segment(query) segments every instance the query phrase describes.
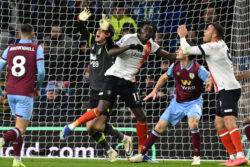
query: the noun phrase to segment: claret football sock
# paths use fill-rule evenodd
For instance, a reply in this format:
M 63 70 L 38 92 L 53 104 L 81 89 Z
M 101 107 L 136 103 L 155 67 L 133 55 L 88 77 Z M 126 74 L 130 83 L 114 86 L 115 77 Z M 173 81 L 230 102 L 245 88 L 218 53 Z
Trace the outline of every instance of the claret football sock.
M 19 129 L 17 128 L 13 128 L 15 129 L 10 130 L 5 133 L 4 133 L 3 137 L 5 142 L 14 142 L 20 135 L 21 137 L 21 133 Z
M 152 146 L 157 140 L 160 136 L 160 134 L 156 131 L 154 129 L 144 143 L 141 150 L 141 154 L 143 155 L 147 154 L 146 153 Z
M 194 156 L 200 156 L 201 139 L 199 131 L 199 129 L 191 129 L 192 139 L 193 153 Z

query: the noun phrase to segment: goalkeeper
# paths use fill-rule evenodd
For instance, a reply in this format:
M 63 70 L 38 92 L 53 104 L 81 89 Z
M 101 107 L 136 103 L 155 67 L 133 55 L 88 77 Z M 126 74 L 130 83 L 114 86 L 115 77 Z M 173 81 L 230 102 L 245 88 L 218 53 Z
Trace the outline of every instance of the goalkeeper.
M 111 25 L 110 24 L 108 19 L 103 15 L 102 19 L 99 22 L 100 27 L 97 31 L 95 36 L 86 30 L 85 22 L 91 15 L 90 10 L 84 9 L 79 16 L 79 30 L 84 39 L 88 41 L 88 44 L 91 49 L 90 54 L 89 78 L 90 82 L 90 92 L 89 105 L 90 109 L 97 107 L 99 99 L 99 94 L 102 90 L 103 85 L 104 81 L 104 74 L 109 67 L 113 64 L 113 58 L 107 55 L 108 50 L 116 46 L 112 40 L 112 37 L 114 33 Z M 130 155 L 132 152 L 132 141 L 131 137 L 127 136 L 116 130 L 109 124 L 107 123 L 109 115 L 110 109 L 112 108 L 112 104 L 108 111 L 107 109 L 104 114 L 91 121 L 87 122 L 87 128 L 90 135 L 106 150 L 108 157 L 111 162 L 115 161 L 118 155 L 116 151 L 108 144 L 103 133 L 111 135 L 116 138 L 123 142 L 126 154 Z M 60 135 L 60 139 L 65 139 L 68 133 L 72 131 L 69 126 L 65 126 L 63 130 Z M 137 49 L 135 45 L 131 45 L 131 49 Z M 112 103 L 113 104 L 115 99 L 113 99 Z

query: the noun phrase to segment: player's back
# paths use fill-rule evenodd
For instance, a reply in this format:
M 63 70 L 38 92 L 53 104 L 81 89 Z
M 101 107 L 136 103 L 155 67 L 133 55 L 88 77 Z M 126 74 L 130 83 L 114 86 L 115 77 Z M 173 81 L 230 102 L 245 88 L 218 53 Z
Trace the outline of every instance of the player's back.
M 241 87 L 239 83 L 235 78 L 233 69 L 233 65 L 230 59 L 232 59 L 230 55 L 229 50 L 226 44 L 223 40 L 213 43 L 209 43 L 208 46 L 210 47 L 208 51 L 205 50 L 208 56 L 206 56 L 206 60 L 210 71 L 215 82 L 215 85 L 216 89 L 220 90 L 224 89 L 228 90 L 233 89 L 237 89 Z
M 7 60 L 8 67 L 7 70 L 8 73 L 7 78 L 7 84 L 6 88 L 7 94 L 19 95 L 28 96 L 32 96 L 34 95 L 34 91 L 36 78 L 36 56 L 37 44 L 33 43 L 18 43 L 10 46 L 9 45 Z

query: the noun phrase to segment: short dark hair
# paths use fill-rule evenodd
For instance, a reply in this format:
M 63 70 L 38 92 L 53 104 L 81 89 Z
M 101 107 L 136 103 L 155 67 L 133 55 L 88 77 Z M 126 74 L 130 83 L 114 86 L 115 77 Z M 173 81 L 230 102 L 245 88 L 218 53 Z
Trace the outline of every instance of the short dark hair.
M 224 27 L 220 24 L 218 22 L 214 22 L 209 25 L 212 25 L 215 29 L 219 38 L 222 39 L 223 39 L 224 35 Z
M 146 25 L 151 26 L 153 29 L 153 34 L 154 34 L 152 38 L 155 39 L 157 30 L 157 27 L 156 26 L 151 23 L 153 22 L 148 21 L 144 21 L 140 23 L 139 26 L 138 32 L 140 32 L 140 28 L 141 29 Z
M 34 30 L 33 26 L 29 24 L 25 24 L 21 26 L 21 33 L 31 34 Z

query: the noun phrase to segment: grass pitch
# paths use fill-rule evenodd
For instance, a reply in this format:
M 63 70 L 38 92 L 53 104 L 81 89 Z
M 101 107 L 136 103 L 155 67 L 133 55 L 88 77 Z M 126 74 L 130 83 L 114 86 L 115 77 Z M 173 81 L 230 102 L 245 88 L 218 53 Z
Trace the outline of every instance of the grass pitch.
M 23 162 L 26 166 L 27 167 L 184 167 L 191 166 L 191 161 L 181 161 L 183 160 L 177 161 L 170 161 L 166 160 L 162 161 L 159 161 L 159 163 L 149 164 L 151 163 L 131 163 L 125 160 L 120 160 L 112 163 L 107 161 L 108 160 L 89 160 L 69 159 L 43 159 L 33 158 L 35 159 L 29 158 L 25 158 L 24 157 Z M 10 158 L 0 158 L 0 167 L 12 167 L 12 159 Z M 220 166 L 218 161 L 203 161 L 201 166 L 204 167 L 215 167 Z

